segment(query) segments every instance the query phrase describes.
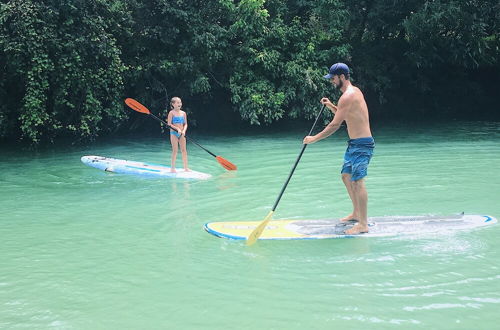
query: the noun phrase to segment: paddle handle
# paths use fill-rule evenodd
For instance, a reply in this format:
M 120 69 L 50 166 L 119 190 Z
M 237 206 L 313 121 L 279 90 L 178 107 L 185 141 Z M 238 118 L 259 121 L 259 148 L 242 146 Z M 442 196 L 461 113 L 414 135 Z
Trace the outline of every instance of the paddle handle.
M 293 166 L 285 183 L 282 188 L 280 193 L 272 209 L 273 213 L 277 207 L 282 196 L 300 160 L 307 146 L 307 144 L 303 144 L 303 146 Z M 324 103 L 312 126 L 310 130 L 308 135 L 311 135 L 319 119 L 325 108 L 325 107 Z
M 186 139 L 195 144 L 202 149 L 207 152 L 214 157 L 218 157 L 216 155 L 208 150 L 202 146 L 197 142 L 195 140 L 184 135 L 186 138 Z M 170 125 L 165 121 L 162 119 L 151 113 L 148 114 L 171 129 L 176 131 L 178 130 L 174 127 Z

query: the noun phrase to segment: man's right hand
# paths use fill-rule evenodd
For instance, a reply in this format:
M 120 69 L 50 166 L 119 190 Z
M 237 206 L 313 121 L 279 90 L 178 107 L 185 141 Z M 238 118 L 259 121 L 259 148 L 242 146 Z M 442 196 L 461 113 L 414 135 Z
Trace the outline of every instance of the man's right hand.
M 320 102 L 322 104 L 327 105 L 329 103 L 331 104 L 330 100 L 327 98 L 325 97 L 321 99 Z
M 335 114 L 337 110 L 337 107 L 327 98 L 325 97 L 320 100 L 320 103 L 326 106 Z

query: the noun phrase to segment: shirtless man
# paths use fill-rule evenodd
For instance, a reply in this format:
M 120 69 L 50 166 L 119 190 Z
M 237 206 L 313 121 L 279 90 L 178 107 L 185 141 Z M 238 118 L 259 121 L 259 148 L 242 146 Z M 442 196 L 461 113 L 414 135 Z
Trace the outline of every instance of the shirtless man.
M 329 79 L 336 88 L 341 90 L 342 94 L 336 107 L 328 98 L 322 98 L 320 102 L 330 109 L 335 115 L 333 120 L 327 125 L 323 131 L 313 136 L 306 136 L 303 141 L 304 144 L 310 144 L 323 139 L 331 135 L 338 130 L 344 120 L 346 123 L 349 137 L 348 146 L 344 158 L 343 168 L 341 172 L 343 181 L 346 187 L 353 205 L 353 212 L 348 216 L 340 220 L 343 222 L 358 221 L 358 223 L 344 233 L 352 235 L 366 233 L 368 232 L 367 217 L 367 205 L 368 197 L 363 177 L 367 176 L 367 168 L 373 153 L 374 143 L 370 130 L 368 109 L 363 95 L 359 88 L 352 85 L 350 81 L 349 70 L 348 66 L 343 63 L 337 63 L 332 65 L 328 74 L 323 77 Z

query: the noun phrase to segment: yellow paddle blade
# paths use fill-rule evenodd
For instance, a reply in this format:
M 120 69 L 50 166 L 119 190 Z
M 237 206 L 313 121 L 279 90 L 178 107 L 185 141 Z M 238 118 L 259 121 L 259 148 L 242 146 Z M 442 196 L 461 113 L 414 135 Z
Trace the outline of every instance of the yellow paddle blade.
M 250 234 L 247 238 L 246 243 L 247 246 L 253 245 L 261 235 L 265 228 L 268 223 L 272 217 L 274 211 L 270 211 L 268 215 L 265 218 Z

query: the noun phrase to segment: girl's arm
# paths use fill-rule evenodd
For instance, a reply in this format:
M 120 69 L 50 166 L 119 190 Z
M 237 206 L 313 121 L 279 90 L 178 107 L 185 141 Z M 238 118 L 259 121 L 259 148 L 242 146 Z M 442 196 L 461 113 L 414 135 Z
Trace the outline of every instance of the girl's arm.
M 167 122 L 170 127 L 169 128 L 169 129 L 174 130 L 174 129 L 179 133 L 183 132 L 182 131 L 182 130 L 172 124 L 172 121 L 173 113 L 174 112 L 170 111 L 167 118 Z
M 167 122 L 169 126 L 173 126 L 172 123 L 172 111 L 169 111 L 167 118 Z
M 187 116 L 188 115 L 184 112 L 183 114 L 185 119 L 184 128 L 183 126 L 182 134 L 185 135 L 188 127 Z

